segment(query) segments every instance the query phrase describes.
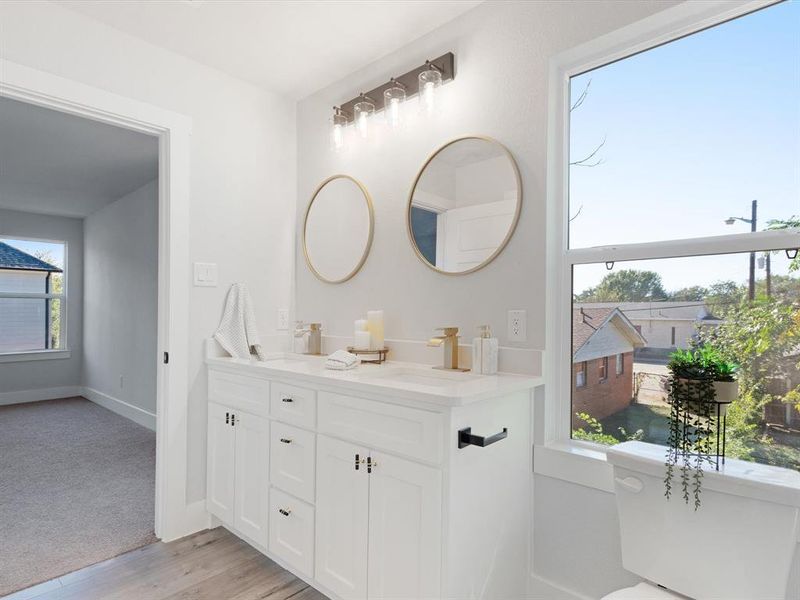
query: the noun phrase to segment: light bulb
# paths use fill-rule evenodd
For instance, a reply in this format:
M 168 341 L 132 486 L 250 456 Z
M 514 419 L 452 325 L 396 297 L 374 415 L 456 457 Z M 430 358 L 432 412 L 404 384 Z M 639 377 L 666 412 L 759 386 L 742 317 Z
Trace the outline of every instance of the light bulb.
M 399 128 L 401 124 L 401 105 L 405 100 L 406 95 L 404 87 L 394 80 L 392 80 L 393 86 L 384 91 L 384 108 L 386 120 L 390 128 L 395 129 Z
M 347 118 L 338 107 L 334 107 L 335 113 L 331 120 L 331 146 L 334 151 L 339 151 L 344 147 L 345 139 L 345 128 L 347 124 Z
M 359 133 L 362 138 L 367 138 L 369 126 L 369 118 L 374 112 L 375 106 L 367 97 L 362 95 L 362 100 L 358 102 L 354 105 L 354 112 L 356 127 Z
M 419 78 L 419 96 L 420 108 L 423 113 L 430 116 L 434 114 L 436 110 L 436 104 L 437 88 L 441 87 L 442 81 L 441 72 L 430 65 L 430 68 L 420 73 Z

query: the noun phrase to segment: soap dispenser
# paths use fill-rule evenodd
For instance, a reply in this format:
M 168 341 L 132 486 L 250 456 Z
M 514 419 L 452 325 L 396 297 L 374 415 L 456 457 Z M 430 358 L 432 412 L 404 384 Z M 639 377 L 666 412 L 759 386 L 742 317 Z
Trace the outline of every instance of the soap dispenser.
M 488 375 L 493 375 L 497 373 L 498 361 L 498 342 L 497 338 L 492 337 L 489 325 L 483 325 L 478 328 L 480 331 L 480 336 L 473 339 L 472 366 L 473 372 Z

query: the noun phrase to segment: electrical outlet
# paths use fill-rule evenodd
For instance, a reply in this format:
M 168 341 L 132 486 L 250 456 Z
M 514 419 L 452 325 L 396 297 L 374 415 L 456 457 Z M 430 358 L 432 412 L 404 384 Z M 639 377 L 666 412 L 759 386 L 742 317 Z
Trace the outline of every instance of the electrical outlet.
M 289 309 L 278 309 L 277 314 L 277 330 L 288 330 L 289 326 Z
M 525 310 L 508 310 L 508 340 L 511 342 L 525 342 L 527 339 L 527 319 Z

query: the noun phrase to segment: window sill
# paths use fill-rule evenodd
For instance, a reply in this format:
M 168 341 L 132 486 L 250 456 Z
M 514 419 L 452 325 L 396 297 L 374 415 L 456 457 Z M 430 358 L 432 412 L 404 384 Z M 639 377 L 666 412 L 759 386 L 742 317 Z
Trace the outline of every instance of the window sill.
M 67 359 L 71 357 L 71 350 L 40 350 L 38 351 L 32 351 L 9 353 L 0 353 L 0 363 L 23 362 L 45 360 Z
M 607 461 L 606 454 L 602 446 L 593 444 L 570 441 L 564 441 L 541 446 L 537 444 L 534 448 L 534 474 L 541 475 L 566 481 L 610 493 L 614 493 L 613 474 L 612 465 Z

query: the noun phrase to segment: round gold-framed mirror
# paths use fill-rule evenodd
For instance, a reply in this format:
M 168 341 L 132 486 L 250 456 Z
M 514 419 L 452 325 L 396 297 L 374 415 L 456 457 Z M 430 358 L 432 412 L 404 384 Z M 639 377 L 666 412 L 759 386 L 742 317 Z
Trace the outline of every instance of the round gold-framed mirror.
M 327 178 L 316 188 L 306 210 L 303 229 L 303 249 L 306 262 L 313 275 L 327 283 L 342 283 L 350 279 L 361 269 L 367 258 L 372 244 L 374 232 L 374 213 L 372 200 L 365 186 L 350 175 L 338 174 Z
M 509 150 L 501 143 L 491 137 L 470 135 L 457 138 L 438 148 L 425 162 L 415 178 L 408 199 L 406 221 L 409 240 L 416 254 L 425 265 L 438 272 L 449 275 L 463 275 L 475 272 L 491 263 L 506 247 L 518 224 L 522 206 L 522 185 L 518 166 Z

